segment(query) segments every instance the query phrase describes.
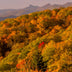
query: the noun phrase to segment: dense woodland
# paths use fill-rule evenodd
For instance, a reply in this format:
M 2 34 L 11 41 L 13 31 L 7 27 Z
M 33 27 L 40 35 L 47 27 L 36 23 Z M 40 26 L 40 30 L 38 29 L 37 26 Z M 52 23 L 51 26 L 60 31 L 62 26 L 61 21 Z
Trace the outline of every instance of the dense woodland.
M 0 22 L 0 72 L 72 72 L 72 7 L 67 7 L 69 8 L 62 8 L 50 10 L 46 10 L 38 12 L 31 13 L 26 15 L 22 15 L 22 16 L 16 18 L 8 19 L 5 20 Z

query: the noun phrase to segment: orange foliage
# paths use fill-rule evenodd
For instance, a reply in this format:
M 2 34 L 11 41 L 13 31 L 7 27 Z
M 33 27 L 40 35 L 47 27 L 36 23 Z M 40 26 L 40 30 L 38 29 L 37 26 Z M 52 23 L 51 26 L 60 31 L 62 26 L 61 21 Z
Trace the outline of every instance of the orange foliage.
M 12 31 L 11 36 L 15 35 L 16 31 Z
M 25 59 L 24 58 L 21 62 L 16 65 L 16 68 L 19 69 L 23 68 L 25 63 Z
M 8 36 L 5 34 L 4 33 L 3 38 L 6 38 Z
M 3 58 L 3 56 L 1 56 L 0 59 L 1 61 Z
M 17 53 L 19 55 L 22 53 Z
M 7 25 L 3 24 L 2 28 L 5 28 L 6 26 Z
M 52 12 L 52 16 L 55 16 L 56 15 L 56 11 L 53 10 Z

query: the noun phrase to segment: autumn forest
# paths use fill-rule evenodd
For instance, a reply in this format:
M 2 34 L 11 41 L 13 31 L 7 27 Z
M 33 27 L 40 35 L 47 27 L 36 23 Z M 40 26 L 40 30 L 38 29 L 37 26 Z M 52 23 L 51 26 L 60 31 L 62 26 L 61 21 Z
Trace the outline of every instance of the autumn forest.
M 5 20 L 0 22 L 0 72 L 72 72 L 72 7 L 69 7 L 65 8 L 60 8 L 51 10 L 47 10 L 35 12 L 28 14 L 20 16 L 16 18 L 6 19 Z

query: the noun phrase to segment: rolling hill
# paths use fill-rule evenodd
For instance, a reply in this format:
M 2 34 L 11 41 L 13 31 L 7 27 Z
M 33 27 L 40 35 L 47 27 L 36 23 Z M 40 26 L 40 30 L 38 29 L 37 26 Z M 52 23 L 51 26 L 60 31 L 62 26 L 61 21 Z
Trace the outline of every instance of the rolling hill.
M 7 19 L 3 21 L 0 22 L 0 72 L 72 72 L 72 7 L 66 7 L 68 8 L 63 8 L 50 10 L 46 10 L 32 13 L 20 16 L 16 18 Z

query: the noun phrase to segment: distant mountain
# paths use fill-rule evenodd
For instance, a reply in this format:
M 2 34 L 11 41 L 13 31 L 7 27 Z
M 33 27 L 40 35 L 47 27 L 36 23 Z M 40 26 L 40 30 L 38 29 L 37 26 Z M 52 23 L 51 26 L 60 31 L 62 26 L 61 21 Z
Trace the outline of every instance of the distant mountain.
M 69 7 L 67 6 L 72 7 L 72 2 L 69 2 L 65 4 L 64 3 L 63 7 Z
M 28 14 L 33 12 L 36 12 L 36 11 L 41 11 L 46 9 L 54 9 L 54 8 L 60 8 L 60 7 L 71 7 L 72 6 L 72 2 L 68 2 L 69 3 L 63 4 L 64 5 L 54 4 L 54 5 L 51 5 L 51 4 L 46 4 L 46 5 L 44 5 L 45 6 L 39 7 L 39 6 L 28 5 L 30 6 L 23 9 L 4 9 L 2 10 L 2 9 L 0 10 L 0 21 L 6 19 L 6 18 L 10 18 L 10 17 L 12 18 L 12 17 L 19 16 L 24 14 Z M 11 16 L 13 16 L 11 17 Z
M 47 4 L 42 7 L 44 9 L 51 9 L 63 7 L 72 7 L 72 2 L 68 2 L 68 3 L 62 5 L 58 4 L 50 5 L 52 4 Z
M 11 16 L 13 15 L 5 17 L 0 17 L 0 21 L 4 20 L 8 18 L 16 18 L 18 16 Z
M 38 6 L 28 5 L 30 6 L 23 9 L 12 9 L 4 10 L 0 10 L 0 17 L 4 17 L 12 15 L 15 16 L 19 16 L 25 14 L 31 13 L 37 11 L 37 10 L 39 7 Z

